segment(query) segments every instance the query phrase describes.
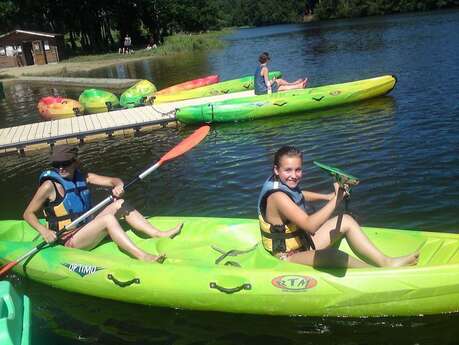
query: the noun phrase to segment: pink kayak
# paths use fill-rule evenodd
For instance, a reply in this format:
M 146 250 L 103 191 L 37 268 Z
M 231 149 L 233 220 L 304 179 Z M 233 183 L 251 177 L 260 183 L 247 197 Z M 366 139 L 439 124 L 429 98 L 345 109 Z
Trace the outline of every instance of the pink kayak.
M 196 79 L 178 84 L 161 90 L 156 92 L 156 95 L 172 94 L 181 91 L 188 90 L 208 85 L 214 84 L 219 82 L 219 76 L 217 75 L 212 75 L 205 77 Z
M 40 114 L 43 119 L 48 120 L 65 118 L 83 114 L 84 110 L 83 106 L 79 102 L 75 100 L 59 97 L 49 96 L 41 98 L 38 104 L 38 109 Z

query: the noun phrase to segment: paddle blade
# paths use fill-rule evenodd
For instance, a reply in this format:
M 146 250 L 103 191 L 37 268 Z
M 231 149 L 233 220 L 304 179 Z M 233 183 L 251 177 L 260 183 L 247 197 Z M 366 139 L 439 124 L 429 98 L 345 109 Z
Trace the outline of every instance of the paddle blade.
M 351 186 L 357 185 L 359 183 L 359 179 L 335 167 L 332 167 L 316 161 L 312 162 L 320 168 L 325 171 L 329 174 L 336 178 L 337 182 L 341 184 L 347 184 Z
M 199 128 L 193 133 L 178 144 L 163 156 L 158 163 L 161 164 L 167 161 L 175 158 L 185 153 L 190 150 L 201 142 L 207 135 L 209 133 L 210 127 L 209 125 L 204 125 Z
M 4 275 L 6 273 L 18 263 L 17 261 L 14 261 L 7 264 L 6 264 L 0 268 L 0 277 Z

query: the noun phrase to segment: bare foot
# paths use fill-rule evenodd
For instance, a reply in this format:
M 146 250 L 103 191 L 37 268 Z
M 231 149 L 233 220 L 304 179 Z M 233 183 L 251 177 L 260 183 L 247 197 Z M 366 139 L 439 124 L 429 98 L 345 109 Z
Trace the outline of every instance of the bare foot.
M 415 252 L 415 253 L 409 255 L 391 258 L 389 260 L 387 267 L 400 267 L 405 266 L 416 265 L 418 262 L 419 256 L 419 252 Z
M 180 234 L 181 231 L 184 225 L 182 222 L 181 224 L 179 224 L 175 227 L 167 231 L 161 232 L 160 237 L 168 237 L 172 239 L 173 238 Z
M 146 253 L 141 257 L 139 257 L 139 260 L 149 262 L 156 262 L 161 264 L 165 261 L 166 257 L 165 254 L 162 254 L 158 256 Z
M 302 85 L 304 89 L 305 87 L 306 89 L 308 82 L 308 78 L 305 78 Z

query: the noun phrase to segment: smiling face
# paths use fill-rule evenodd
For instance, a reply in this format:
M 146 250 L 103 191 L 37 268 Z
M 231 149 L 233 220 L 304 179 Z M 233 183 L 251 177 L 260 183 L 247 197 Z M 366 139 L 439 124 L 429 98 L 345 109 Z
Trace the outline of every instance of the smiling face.
M 296 187 L 300 183 L 302 176 L 302 158 L 298 156 L 293 156 L 283 155 L 280 159 L 278 165 L 274 165 L 274 173 L 280 180 L 282 182 L 292 189 Z

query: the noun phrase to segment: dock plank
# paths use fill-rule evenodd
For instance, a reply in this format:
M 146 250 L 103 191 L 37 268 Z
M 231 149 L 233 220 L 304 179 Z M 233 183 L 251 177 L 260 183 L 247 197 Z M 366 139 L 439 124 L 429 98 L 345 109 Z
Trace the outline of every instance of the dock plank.
M 65 118 L 67 119 L 63 119 L 60 124 L 60 135 L 67 135 L 71 133 L 72 133 L 72 131 L 71 118 Z
M 44 123 L 43 136 L 43 138 L 47 139 L 51 138 L 52 134 L 52 122 L 55 122 L 53 121 L 48 121 Z
M 14 136 L 12 136 L 11 141 L 17 142 L 21 142 L 22 141 L 21 138 L 22 133 L 25 132 L 28 125 L 24 125 L 26 126 L 18 126 L 15 132 L 14 131 Z
M 2 144 L 6 144 L 9 137 L 9 133 L 12 129 L 14 127 L 8 127 L 10 128 L 5 128 L 1 130 L 0 141 L 0 145 Z
M 80 129 L 78 117 L 73 117 L 75 118 L 71 118 L 71 129 L 73 134 L 75 135 L 80 133 Z
M 18 137 L 21 142 L 27 141 L 27 138 L 30 132 L 32 125 L 26 125 L 24 126 L 20 126 L 22 127 L 18 133 L 17 134 Z
M 36 139 L 39 140 L 43 138 L 44 137 L 44 133 L 45 127 L 46 122 L 40 122 L 38 125 L 36 135 Z
M 8 143 L 12 143 L 13 142 L 17 132 L 19 130 L 20 126 L 14 126 L 16 127 L 12 127 L 12 129 L 8 134 L 6 138 L 6 142 Z
M 88 131 L 94 131 L 96 129 L 92 121 L 92 119 L 93 115 L 89 115 L 91 116 L 86 116 L 82 117 L 84 120 L 86 127 Z
M 31 124 L 31 127 L 28 135 L 25 139 L 28 141 L 32 140 L 36 137 L 36 133 L 38 128 L 38 124 L 40 123 L 35 123 Z
M 59 121 L 51 121 L 50 134 L 51 137 L 58 136 L 59 132 Z
M 145 122 L 145 119 L 143 111 L 142 112 L 141 108 L 137 108 L 131 113 L 129 113 L 129 117 L 130 116 L 135 120 L 137 124 L 144 122 Z
M 85 121 L 85 116 L 79 116 L 81 117 L 77 117 L 80 131 L 80 133 L 83 132 L 87 131 L 87 129 Z
M 98 120 L 100 124 L 100 128 L 104 128 L 107 129 L 110 125 L 110 124 L 105 113 L 99 113 L 101 114 L 96 114 Z

